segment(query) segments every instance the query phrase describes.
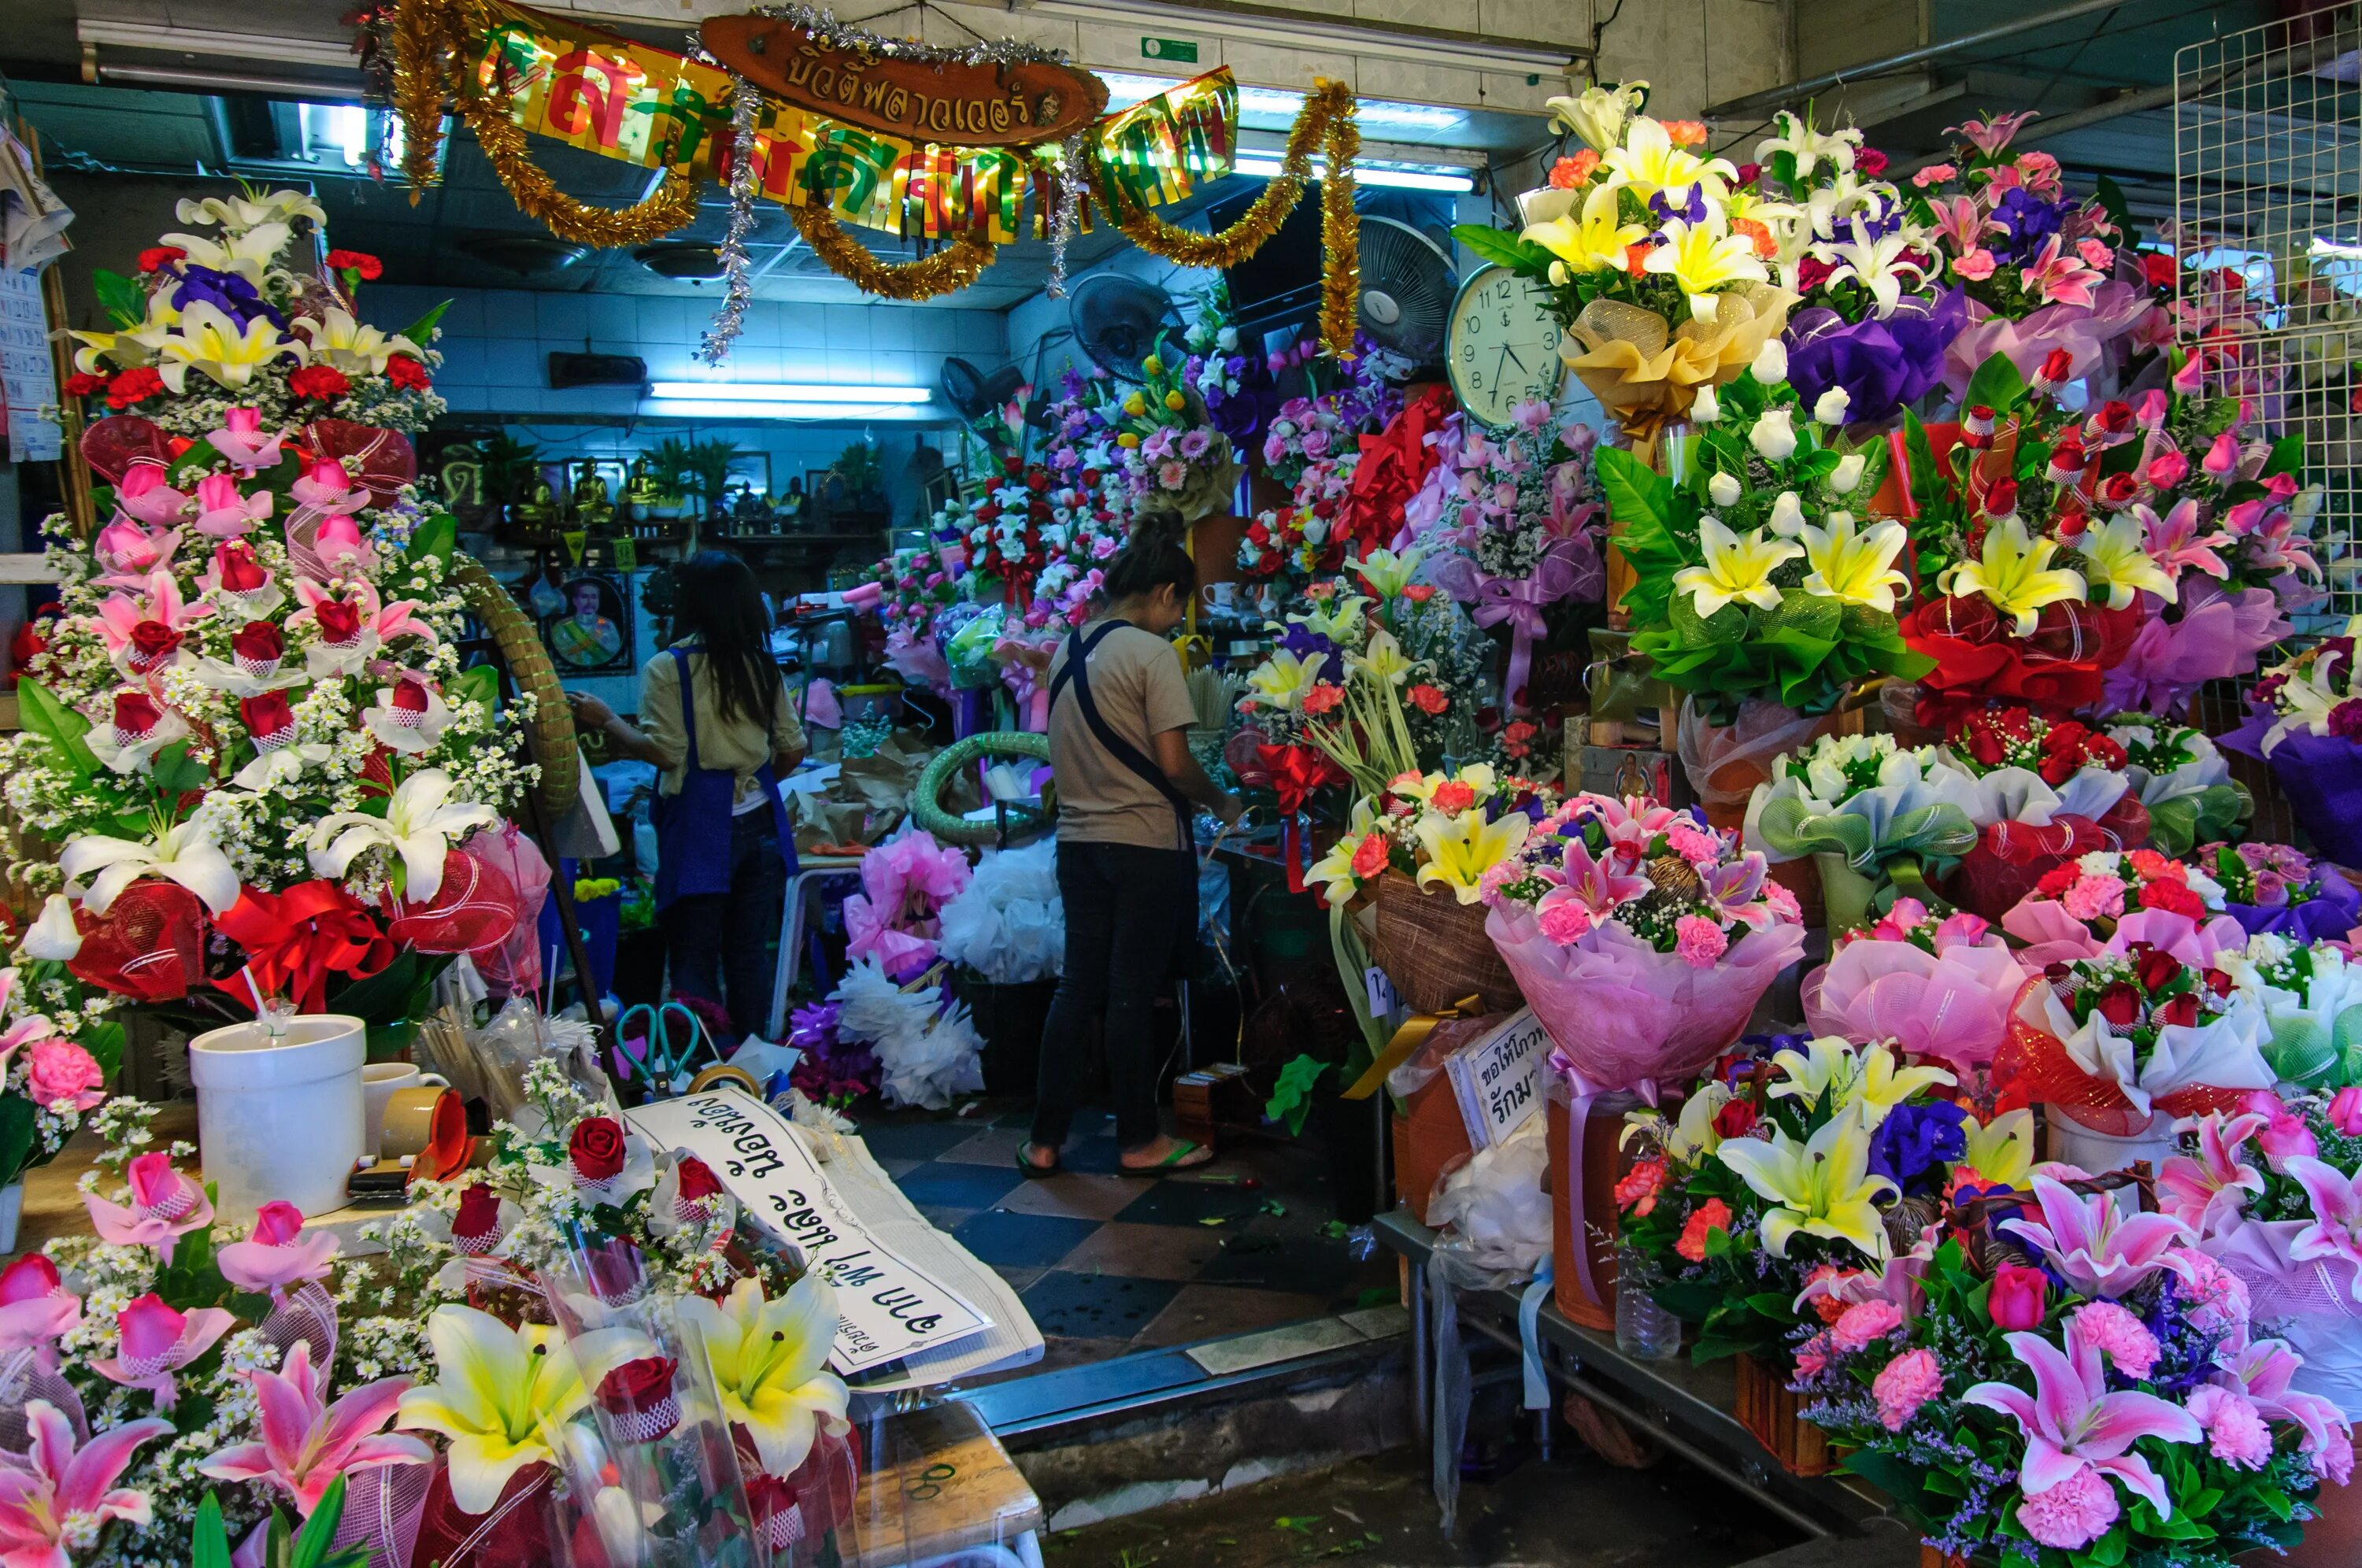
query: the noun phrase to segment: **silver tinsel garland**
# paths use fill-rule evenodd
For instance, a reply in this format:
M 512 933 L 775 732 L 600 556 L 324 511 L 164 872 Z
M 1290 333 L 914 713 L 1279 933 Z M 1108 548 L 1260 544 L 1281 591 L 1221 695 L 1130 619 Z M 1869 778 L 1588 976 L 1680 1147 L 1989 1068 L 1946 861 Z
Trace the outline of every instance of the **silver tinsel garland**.
M 751 84 L 734 74 L 730 190 L 732 204 L 728 226 L 718 254 L 727 280 L 725 295 L 703 337 L 695 358 L 717 369 L 728 361 L 735 340 L 743 331 L 745 315 L 751 300 L 749 260 L 744 243 L 755 226 L 754 203 L 757 187 L 753 158 L 759 95 Z
M 867 52 L 880 57 L 925 64 L 1005 65 L 1030 63 L 1066 65 L 1069 56 L 1062 50 L 1043 50 L 1010 38 L 984 39 L 958 50 L 929 45 L 914 40 L 888 38 L 839 21 L 832 11 L 801 5 L 766 5 L 753 8 L 756 15 L 788 23 L 833 48 Z
M 1065 298 L 1068 246 L 1078 230 L 1082 198 L 1080 182 L 1087 167 L 1085 142 L 1087 132 L 1078 131 L 1070 136 L 1057 151 L 1054 166 L 1054 204 L 1050 224 L 1051 261 L 1046 287 L 1047 297 Z

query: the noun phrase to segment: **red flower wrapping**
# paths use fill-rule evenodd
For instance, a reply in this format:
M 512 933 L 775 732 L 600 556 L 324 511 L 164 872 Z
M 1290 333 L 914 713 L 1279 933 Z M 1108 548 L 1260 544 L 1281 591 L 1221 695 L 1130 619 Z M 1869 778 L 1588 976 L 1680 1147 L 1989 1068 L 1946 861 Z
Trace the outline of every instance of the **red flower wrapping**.
M 1954 873 L 1951 897 L 1958 905 L 1995 922 L 2053 870 L 2081 855 L 2118 846 L 2096 823 L 2081 816 L 2061 815 L 2045 828 L 2011 821 L 1989 824 Z
M 613 1369 L 602 1379 L 593 1394 L 595 1401 L 627 1441 L 651 1442 L 668 1434 L 679 1424 L 681 1413 L 673 1387 L 678 1363 L 663 1356 L 648 1356 L 629 1361 Z
M 1438 458 L 1425 437 L 1440 428 L 1455 406 L 1450 390 L 1438 382 L 1420 389 L 1379 435 L 1360 437 L 1361 458 L 1356 468 L 1343 514 L 1332 535 L 1366 547 L 1385 546 L 1401 525 L 1404 503 L 1419 490 Z
M 83 942 L 67 968 L 78 977 L 114 992 L 152 1003 L 182 999 L 203 975 L 204 909 L 195 896 L 177 883 L 150 878 L 133 884 L 117 896 L 103 917 L 94 915 L 83 905 L 74 914 Z
M 526 915 L 514 885 L 499 868 L 459 847 L 446 852 L 443 878 L 435 898 L 425 902 L 401 901 L 389 923 L 389 933 L 396 942 L 433 954 L 476 953 L 505 944 Z
M 248 887 L 229 911 L 215 920 L 215 928 L 244 949 L 255 988 L 266 997 L 284 995 L 295 1000 L 302 1011 L 315 1013 L 326 1010 L 326 981 L 332 973 L 356 981 L 381 972 L 393 961 L 398 950 L 364 906 L 333 880 L 316 879 L 272 895 Z M 254 1000 L 244 971 L 214 981 L 215 987 L 250 1006 Z
M 2147 614 L 2137 606 L 2116 612 L 2077 602 L 2045 606 L 2034 635 L 2021 639 L 1988 600 L 1979 596 L 1943 598 L 1916 608 L 1900 621 L 1900 632 L 1913 650 L 1937 660 L 1937 668 L 1922 678 L 1915 720 L 1930 729 L 1948 733 L 1962 714 L 1990 700 L 2021 703 L 2045 713 L 2064 713 L 2095 705 L 2102 697 L 2102 672 L 2127 652 Z
M 1310 746 L 1258 745 L 1256 757 L 1278 800 L 1278 811 L 1285 816 L 1291 816 L 1304 810 L 1308 796 L 1320 788 L 1347 783 L 1347 778 L 1325 754 Z
M 2088 1074 L 2073 1061 L 2047 1022 L 2043 1001 L 2050 982 L 2038 976 L 2021 988 L 1992 1074 L 1994 1086 L 2047 1106 L 2075 1123 L 2105 1136 L 2129 1137 L 2149 1126 L 2153 1112 L 2139 1110 L 2114 1082 Z M 2235 1111 L 2249 1090 L 2193 1086 L 2154 1097 L 2153 1107 L 2171 1119 Z
M 84 458 L 94 471 L 111 485 L 119 485 L 134 464 L 151 463 L 162 469 L 173 456 L 169 439 L 161 428 L 144 417 L 125 415 L 104 418 L 87 426 L 80 442 Z

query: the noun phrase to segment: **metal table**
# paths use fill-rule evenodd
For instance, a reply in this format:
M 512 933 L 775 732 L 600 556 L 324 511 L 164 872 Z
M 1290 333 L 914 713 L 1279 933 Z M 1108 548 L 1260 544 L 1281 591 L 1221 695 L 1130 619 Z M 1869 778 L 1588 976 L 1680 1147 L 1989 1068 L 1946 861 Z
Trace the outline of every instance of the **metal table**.
M 1917 1562 L 1917 1533 L 1890 1515 L 1883 1496 L 1856 1476 L 1796 1477 L 1780 1466 L 1735 1417 L 1735 1373 L 1729 1362 L 1650 1361 L 1632 1358 L 1618 1349 L 1613 1335 L 1582 1328 L 1545 1303 L 1537 1320 L 1544 1364 L 1553 1382 L 1599 1405 L 1816 1538 L 1868 1536 L 1846 1560 L 1871 1568 Z M 1415 1424 L 1424 1438 L 1430 1430 L 1432 1378 L 1429 1260 L 1437 1234 L 1397 1209 L 1372 1222 L 1377 1240 L 1407 1260 L 1407 1304 L 1411 1314 Z M 1513 1349 L 1518 1348 L 1516 1291 L 1455 1291 L 1462 1326 Z

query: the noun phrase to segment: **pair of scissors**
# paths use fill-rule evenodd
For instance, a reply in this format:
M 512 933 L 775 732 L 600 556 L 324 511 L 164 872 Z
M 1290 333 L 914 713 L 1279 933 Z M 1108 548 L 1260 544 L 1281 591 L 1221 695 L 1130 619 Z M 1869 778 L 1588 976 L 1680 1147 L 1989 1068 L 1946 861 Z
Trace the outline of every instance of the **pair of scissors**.
M 688 1066 L 701 1049 L 710 1053 L 717 1065 L 721 1060 L 719 1050 L 706 1034 L 695 1014 L 677 1001 L 668 1001 L 656 1009 L 641 1003 L 626 1010 L 617 1022 L 611 1055 L 619 1076 L 626 1080 L 638 1078 L 650 1092 L 684 1093 L 692 1078 Z M 675 1015 L 687 1025 L 687 1038 L 676 1052 L 670 1038 L 670 1022 Z M 646 1015 L 647 1022 L 636 1038 L 638 1048 L 635 1052 L 630 1026 L 635 1015 Z

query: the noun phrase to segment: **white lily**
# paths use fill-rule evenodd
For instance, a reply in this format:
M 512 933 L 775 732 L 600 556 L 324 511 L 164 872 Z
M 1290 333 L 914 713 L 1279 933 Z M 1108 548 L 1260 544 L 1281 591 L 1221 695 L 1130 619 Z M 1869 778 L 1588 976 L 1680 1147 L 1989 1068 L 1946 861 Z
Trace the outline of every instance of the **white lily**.
M 1807 120 L 1788 110 L 1781 110 L 1772 118 L 1777 134 L 1758 144 L 1756 162 L 1769 164 L 1776 153 L 1785 151 L 1794 155 L 1797 184 L 1808 183 L 1816 169 L 1825 161 L 1840 173 L 1853 171 L 1860 132 L 1842 129 L 1825 133 L 1816 130 Z
M 215 840 L 210 824 L 199 815 L 172 825 L 152 843 L 93 834 L 74 839 L 60 856 L 59 867 L 70 884 L 92 878 L 82 901 L 94 914 L 104 915 L 125 889 L 146 876 L 160 876 L 187 889 L 218 916 L 237 903 L 240 892 L 237 874 Z
M 71 902 L 64 895 L 52 893 L 46 900 L 40 915 L 27 931 L 19 945 L 19 955 L 29 959 L 67 962 L 78 955 L 83 941 Z
M 445 857 L 452 839 L 476 828 L 497 824 L 499 815 L 490 805 L 450 802 L 455 782 L 443 769 L 426 769 L 411 776 L 394 792 L 383 819 L 352 812 L 331 812 L 315 827 L 309 842 L 309 860 L 317 874 L 341 880 L 359 856 L 383 846 L 399 856 L 406 873 L 404 897 L 416 903 L 431 900 L 440 889 Z
M 1350 657 L 1351 663 L 1378 679 L 1395 685 L 1401 685 L 1416 667 L 1414 661 L 1406 655 L 1397 640 L 1388 632 L 1380 630 L 1372 634 L 1363 653 Z
M 1826 282 L 1830 285 L 1848 281 L 1855 282 L 1876 300 L 1876 315 L 1882 319 L 1896 310 L 1906 280 L 1915 287 L 1926 279 L 1926 268 L 1911 258 L 1916 237 L 1903 228 L 1873 238 L 1868 235 L 1859 215 L 1849 220 L 1851 240 L 1830 248 L 1838 264 Z
M 162 237 L 163 243 L 182 248 L 191 263 L 222 272 L 237 274 L 259 288 L 265 281 L 274 259 L 292 238 L 292 228 L 284 222 L 267 221 L 244 228 L 225 227 L 225 238 L 218 241 L 186 233 L 169 233 Z
M 440 695 L 424 682 L 409 679 L 380 690 L 372 705 L 362 713 L 362 722 L 372 736 L 390 750 L 414 756 L 436 746 L 454 715 Z M 405 687 L 417 689 L 412 697 L 421 705 L 410 706 L 403 701 Z
M 388 335 L 376 327 L 360 324 L 347 311 L 332 306 L 318 318 L 304 317 L 293 324 L 308 337 L 314 358 L 348 374 L 382 375 L 391 358 L 398 354 L 423 359 L 423 353 L 416 344 L 398 334 Z
M 326 224 L 325 212 L 314 198 L 302 191 L 282 188 L 252 197 L 245 196 L 180 200 L 176 209 L 177 220 L 185 224 L 208 223 L 233 232 L 243 232 L 267 223 L 289 223 L 301 216 L 317 224 Z
M 1631 82 L 1610 87 L 1592 86 L 1576 96 L 1554 96 L 1546 100 L 1551 125 L 1573 131 L 1593 149 L 1604 151 L 1621 143 L 1626 127 L 1644 101 L 1648 83 Z

